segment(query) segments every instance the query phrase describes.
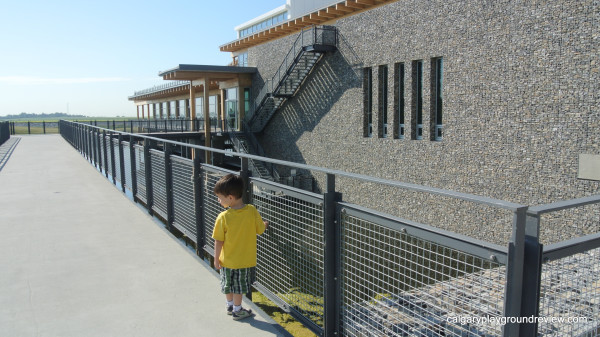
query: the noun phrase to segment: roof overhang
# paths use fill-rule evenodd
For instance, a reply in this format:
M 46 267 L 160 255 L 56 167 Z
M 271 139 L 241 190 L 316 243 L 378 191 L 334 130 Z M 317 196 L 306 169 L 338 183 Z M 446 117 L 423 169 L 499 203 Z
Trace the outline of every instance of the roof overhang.
M 316 11 L 306 14 L 301 17 L 289 20 L 283 23 L 248 36 L 220 46 L 220 50 L 224 52 L 236 52 L 242 50 L 288 35 L 295 33 L 308 26 L 325 24 L 325 23 L 363 11 L 391 2 L 399 0 L 345 0 Z
M 172 80 L 176 81 L 135 92 L 129 99 L 133 101 L 156 100 L 164 99 L 175 96 L 189 94 L 191 84 L 198 90 L 203 91 L 207 79 L 209 82 L 209 90 L 216 90 L 220 88 L 220 83 L 225 81 L 246 79 L 246 81 L 250 81 L 251 75 L 257 72 L 257 68 L 251 67 L 220 66 L 208 65 L 201 65 L 181 64 L 176 67 L 171 69 L 159 72 L 158 76 L 162 76 L 164 80 Z
M 189 80 L 187 81 L 199 80 L 208 78 L 212 81 L 225 81 L 239 78 L 240 74 L 252 74 L 257 72 L 257 68 L 253 67 L 220 66 L 208 65 L 201 65 L 181 64 L 176 67 L 168 70 L 159 72 L 159 76 L 162 76 L 164 80 Z

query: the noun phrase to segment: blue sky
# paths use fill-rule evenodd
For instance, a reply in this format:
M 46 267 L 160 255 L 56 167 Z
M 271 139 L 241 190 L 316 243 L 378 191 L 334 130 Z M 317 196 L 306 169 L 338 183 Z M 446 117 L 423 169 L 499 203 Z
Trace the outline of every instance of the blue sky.
M 91 116 L 136 116 L 135 105 L 126 99 L 135 91 L 166 83 L 156 74 L 181 64 L 225 65 L 231 61 L 230 53 L 219 52 L 219 46 L 236 39 L 234 27 L 284 4 L 286 0 L 179 0 L 161 1 L 151 0 L 91 1 L 85 0 L 51 1 L 33 0 L 15 1 L 1 0 L 2 19 L 0 23 L 0 116 L 11 114 L 66 112 Z

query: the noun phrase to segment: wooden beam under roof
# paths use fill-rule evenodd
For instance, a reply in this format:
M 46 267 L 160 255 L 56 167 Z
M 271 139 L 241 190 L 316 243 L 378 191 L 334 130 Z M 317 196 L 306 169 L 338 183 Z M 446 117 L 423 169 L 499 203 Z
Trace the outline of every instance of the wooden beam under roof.
M 318 13 L 319 16 L 330 19 L 336 18 L 339 16 L 337 15 L 332 13 L 328 13 L 326 9 L 322 10 L 321 9 Z
M 347 7 L 358 9 L 362 9 L 366 7 L 367 6 L 360 3 L 357 3 L 356 0 L 346 0 L 344 4 L 345 4 L 346 8 Z
M 295 19 L 267 29 L 267 30 L 259 32 L 251 36 L 220 46 L 220 50 L 232 52 L 239 51 L 265 42 L 283 36 L 297 32 L 309 25 L 318 24 L 335 19 L 351 15 L 356 12 L 361 12 L 370 8 L 380 6 L 386 3 L 398 1 L 399 0 L 344 0 L 325 8 L 308 14 L 300 18 Z
M 339 3 L 334 6 L 336 6 L 336 10 L 340 11 L 345 12 L 345 14 L 356 11 L 354 10 L 356 9 L 346 6 L 345 3 L 346 1 L 342 2 L 344 3 Z

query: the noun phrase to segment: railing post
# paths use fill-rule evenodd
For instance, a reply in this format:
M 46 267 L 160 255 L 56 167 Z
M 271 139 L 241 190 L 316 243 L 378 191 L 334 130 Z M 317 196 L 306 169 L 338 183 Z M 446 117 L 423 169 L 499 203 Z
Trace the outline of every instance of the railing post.
M 134 202 L 137 202 L 136 198 L 137 192 L 137 176 L 136 161 L 135 152 L 134 139 L 135 141 L 133 134 L 131 134 L 129 138 L 130 148 L 130 158 L 131 178 L 131 182 L 132 194 Z
M 324 336 L 339 336 L 341 301 L 341 267 L 340 263 L 341 255 L 341 230 L 337 214 L 337 204 L 341 199 L 341 193 L 335 191 L 335 175 L 331 174 L 327 174 L 326 179 L 326 190 L 324 194 L 323 215 L 324 227 L 324 329 Z
M 124 157 L 124 153 L 122 141 L 122 135 L 120 132 L 118 136 L 119 157 L 119 158 L 121 181 L 121 188 L 124 193 L 125 193 L 126 189 L 126 179 L 125 172 Z
M 540 215 L 528 211 L 526 217 L 526 222 L 524 248 L 524 262 L 523 285 L 523 291 L 521 299 L 521 317 L 539 317 L 539 306 L 541 282 L 543 246 L 539 241 Z M 538 336 L 538 324 L 536 320 L 535 323 L 522 323 L 519 332 L 521 336 Z
M 43 126 L 43 134 L 46 134 L 46 128 L 45 121 L 42 122 Z
M 172 144 L 164 142 L 164 170 L 165 174 L 167 213 L 167 228 L 171 231 L 173 227 L 174 217 L 173 192 L 173 188 L 172 167 L 171 160 L 172 148 L 173 148 Z
M 244 182 L 244 187 L 245 187 L 242 198 L 244 203 L 249 203 L 250 201 L 251 190 L 250 189 L 250 179 L 251 173 L 249 167 L 249 162 L 248 158 L 242 157 L 241 160 L 241 165 L 240 176 Z M 250 289 L 249 292 L 245 295 L 248 299 L 252 300 L 252 293 Z
M 514 211 L 513 222 L 513 231 L 511 241 L 509 242 L 508 257 L 506 269 L 506 283 L 505 292 L 504 317 L 521 317 L 521 298 L 523 294 L 524 255 L 526 218 L 526 207 L 522 207 Z M 518 323 L 507 323 L 503 328 L 503 337 L 516 337 L 520 336 L 520 327 Z
M 152 215 L 153 197 L 152 177 L 151 160 L 150 149 L 151 147 L 150 140 L 144 138 L 144 158 L 145 168 L 146 190 L 146 199 L 148 212 Z
M 196 231 L 197 235 L 196 240 L 196 252 L 198 256 L 203 256 L 203 249 L 205 245 L 205 237 L 203 220 L 203 189 L 203 178 L 201 174 L 201 151 L 195 148 L 191 150 L 194 152 L 193 169 L 193 175 L 192 177 L 194 189 L 194 207 L 196 226 Z
M 31 134 L 30 121 L 27 122 L 28 126 L 28 134 Z

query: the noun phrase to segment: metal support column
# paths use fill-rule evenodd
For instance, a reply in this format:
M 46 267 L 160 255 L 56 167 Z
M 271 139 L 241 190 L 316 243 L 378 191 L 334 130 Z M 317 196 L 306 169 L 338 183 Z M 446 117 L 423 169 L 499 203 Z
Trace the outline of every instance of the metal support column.
M 504 311 L 504 317 L 521 317 L 521 299 L 523 292 L 524 256 L 526 217 L 526 207 L 522 207 L 514 211 L 513 222 L 513 231 L 511 240 L 509 243 L 507 267 L 506 268 L 506 281 Z M 520 328 L 519 323 L 507 323 L 503 328 L 503 337 L 518 337 Z
M 192 178 L 194 186 L 194 207 L 196 226 L 196 231 L 197 235 L 196 240 L 196 252 L 198 256 L 203 256 L 204 252 L 205 240 L 205 235 L 203 221 L 202 222 L 203 216 L 202 200 L 203 192 L 203 184 L 201 170 L 201 163 L 200 156 L 201 154 L 199 149 L 193 149 L 194 153 L 193 166 L 193 174 Z
M 137 194 L 137 174 L 136 163 L 135 148 L 134 144 L 135 140 L 134 136 L 132 134 L 129 136 L 130 150 L 130 156 L 131 182 L 132 194 L 134 202 L 137 202 L 136 196 Z
M 324 336 L 338 336 L 340 324 L 341 290 L 341 267 L 340 263 L 341 255 L 341 231 L 337 214 L 337 202 L 341 201 L 341 193 L 335 191 L 335 175 L 331 174 L 327 174 L 326 179 L 326 190 L 324 194 L 323 215 L 324 227 Z

